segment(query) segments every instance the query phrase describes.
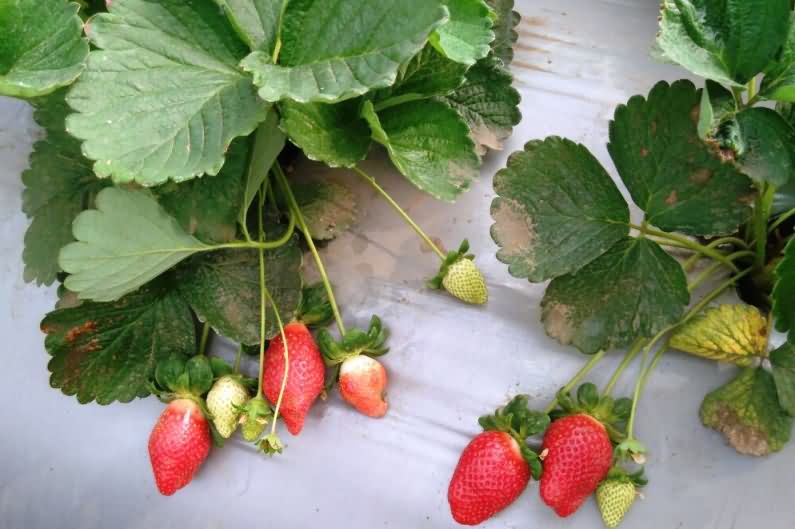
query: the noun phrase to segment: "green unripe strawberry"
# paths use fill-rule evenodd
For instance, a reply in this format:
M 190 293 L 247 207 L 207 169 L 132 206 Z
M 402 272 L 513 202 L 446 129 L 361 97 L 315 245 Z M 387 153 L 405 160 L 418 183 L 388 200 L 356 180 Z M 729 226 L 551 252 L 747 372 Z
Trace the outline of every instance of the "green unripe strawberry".
M 263 434 L 269 420 L 262 418 L 250 419 L 246 416 L 241 416 L 241 434 L 244 439 L 249 442 L 254 442 Z
M 488 299 L 488 291 L 483 277 L 480 271 L 470 258 L 462 258 L 450 265 L 442 281 L 442 286 L 453 296 L 469 304 L 485 304 Z
M 239 376 L 231 375 L 224 375 L 217 380 L 207 395 L 206 402 L 216 429 L 223 438 L 229 438 L 234 432 L 238 424 L 240 413 L 240 407 L 248 401 L 249 395 Z
M 635 485 L 631 482 L 627 480 L 623 480 L 607 479 L 600 484 L 596 492 L 596 498 L 604 523 L 608 528 L 613 529 L 619 525 L 634 502 L 637 496 Z
M 239 408 L 240 415 L 239 420 L 242 437 L 249 442 L 254 442 L 263 434 L 267 425 L 272 417 L 273 413 L 270 407 L 262 396 L 256 396 Z

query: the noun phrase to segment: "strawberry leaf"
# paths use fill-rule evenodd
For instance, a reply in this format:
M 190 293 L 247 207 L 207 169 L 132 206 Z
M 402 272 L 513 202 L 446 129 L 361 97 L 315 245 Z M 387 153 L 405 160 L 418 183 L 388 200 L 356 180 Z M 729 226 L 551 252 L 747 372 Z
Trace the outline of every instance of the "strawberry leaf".
M 727 89 L 715 81 L 707 80 L 702 93 L 698 123 L 697 127 L 699 138 L 706 140 L 714 135 L 721 123 L 737 111 L 737 106 L 733 94 Z
M 81 74 L 88 51 L 88 43 L 82 36 L 82 21 L 77 15 L 78 5 L 64 0 L 0 0 L 0 33 L 3 37 L 0 46 L 0 95 L 30 98 L 48 94 L 63 86 L 69 85 Z
M 177 273 L 180 291 L 196 313 L 201 321 L 209 323 L 216 332 L 238 343 L 253 345 L 260 342 L 260 304 L 258 255 L 256 251 L 225 250 L 197 256 L 178 268 Z M 288 322 L 294 317 L 301 300 L 302 277 L 300 271 L 303 258 L 295 237 L 290 242 L 276 249 L 265 251 L 266 284 L 284 322 Z M 279 330 L 273 309 L 269 304 L 266 311 L 266 322 L 265 339 L 271 339 Z
M 470 66 L 478 60 L 486 57 L 491 50 L 490 45 L 496 36 L 492 30 L 493 20 L 493 13 L 484 0 L 442 0 L 449 10 L 450 18 L 432 34 L 429 40 L 433 46 L 451 60 Z
M 506 167 L 494 176 L 494 189 L 498 196 L 492 203 L 491 214 L 495 221 L 491 229 L 491 234 L 500 249 L 496 257 L 502 262 L 508 264 L 511 275 L 535 282 L 540 282 L 578 270 L 603 254 L 628 234 L 629 209 L 621 194 L 608 174 L 585 147 L 561 138 L 552 137 L 545 140 L 528 142 L 523 151 L 512 154 Z
M 26 231 L 23 258 L 25 265 L 24 280 L 47 285 L 52 284 L 61 270 L 58 264 L 58 254 L 61 248 L 73 240 L 71 224 L 77 214 L 93 202 L 93 196 L 108 183 L 96 178 L 91 167 L 91 163 L 82 156 L 79 142 L 65 132 L 64 120 L 68 110 L 64 100 L 65 91 L 60 91 L 32 102 L 35 108 L 34 120 L 46 130 L 46 139 L 36 142 L 29 160 L 30 166 L 22 175 L 22 180 L 25 185 L 23 196 L 23 211 L 33 220 Z
M 242 40 L 248 45 L 251 50 L 260 50 L 268 53 L 272 53 L 277 40 L 280 16 L 283 5 L 287 0 L 216 0 L 217 4 L 222 7 L 229 20 Z
M 83 150 L 86 156 L 96 161 L 94 167 L 97 174 L 120 183 L 133 181 L 148 186 L 160 184 L 169 179 L 181 181 L 205 174 L 217 175 L 223 164 L 226 151 L 233 139 L 251 133 L 266 116 L 268 106 L 258 99 L 251 79 L 238 69 L 238 62 L 248 51 L 211 0 L 164 0 L 157 2 L 141 0 L 112 1 L 108 11 L 93 18 L 87 30 L 95 49 L 90 53 L 87 68 L 68 96 L 68 102 L 77 112 L 66 121 L 69 132 L 84 141 Z
M 103 190 L 97 195 L 95 208 L 80 213 L 73 223 L 73 231 L 76 241 L 64 247 L 60 252 L 59 263 L 63 270 L 71 275 L 64 280 L 66 288 L 79 294 L 81 299 L 91 299 L 95 301 L 114 301 L 143 285 L 194 253 L 206 250 L 207 246 L 185 232 L 177 222 L 165 212 L 149 192 L 111 187 Z
M 770 361 L 772 365 L 772 373 L 775 384 L 779 402 L 782 408 L 791 416 L 795 416 L 795 345 L 788 342 L 779 347 L 770 353 Z
M 291 0 L 286 4 L 281 26 L 281 51 L 278 64 L 272 64 L 272 55 L 261 52 L 253 52 L 240 65 L 254 75 L 254 82 L 260 87 L 259 94 L 264 100 L 274 102 L 289 98 L 299 102 L 334 102 L 359 96 L 373 89 L 386 87 L 394 83 L 399 68 L 422 48 L 431 32 L 445 20 L 446 10 L 439 2 L 426 0 L 381 0 L 375 9 L 371 0 Z
M 789 332 L 790 341 L 795 340 L 795 239 L 791 239 L 785 248 L 783 258 L 777 266 L 775 274 L 776 280 L 772 293 L 773 305 L 772 309 L 775 321 L 776 329 L 780 332 Z
M 196 342 L 194 322 L 189 307 L 170 287 L 168 280 L 154 282 L 112 303 L 85 302 L 77 307 L 57 310 L 47 315 L 40 326 L 46 334 L 45 347 L 52 356 L 48 366 L 51 373 L 50 384 L 67 395 L 75 395 L 81 404 L 95 400 L 100 404 L 108 404 L 114 401 L 126 402 L 149 394 L 148 385 L 158 362 L 173 354 L 191 355 L 195 352 Z
M 443 55 L 430 45 L 426 45 L 421 52 L 414 56 L 408 64 L 401 70 L 397 80 L 392 87 L 378 91 L 375 98 L 381 106 L 389 104 L 384 102 L 390 100 L 395 101 L 426 98 L 439 95 L 446 95 L 462 85 L 465 81 L 465 75 L 468 70 L 467 66 L 450 60 Z
M 670 346 L 675 349 L 708 359 L 732 363 L 744 367 L 752 365 L 755 357 L 765 357 L 767 353 L 767 320 L 755 306 L 737 304 L 739 305 L 721 305 L 707 310 L 676 329 L 670 338 Z
M 773 377 L 770 373 L 761 368 L 745 368 L 736 379 L 708 394 L 703 401 L 700 412 L 701 419 L 705 426 L 712 428 L 722 433 L 730 444 L 740 453 L 749 455 L 760 456 L 778 451 L 789 441 L 793 420 L 780 406 Z
M 637 95 L 618 108 L 610 125 L 610 141 L 608 149 L 615 164 L 635 203 L 645 212 L 647 221 L 666 231 L 678 231 L 693 235 L 712 235 L 733 233 L 748 218 L 750 211 L 749 203 L 754 198 L 751 182 L 730 164 L 722 162 L 717 152 L 699 139 L 697 130 L 701 95 L 690 81 L 679 81 L 671 85 L 665 82 L 658 83 L 646 98 Z
M 301 182 L 291 185 L 295 198 L 307 225 L 312 238 L 318 240 L 331 240 L 348 230 L 356 220 L 356 197 L 350 189 L 340 183 L 316 180 L 308 182 Z
M 261 188 L 279 154 L 283 151 L 286 141 L 285 135 L 279 128 L 279 116 L 275 109 L 271 107 L 265 119 L 259 126 L 256 132 L 249 162 L 248 171 L 242 205 L 240 209 L 240 223 L 245 224 L 248 211 Z
M 518 35 L 515 29 L 518 25 L 521 19 L 520 14 L 514 10 L 514 0 L 486 0 L 497 16 L 492 29 L 496 36 L 492 44 L 492 55 L 500 60 L 505 67 L 509 66 L 513 59 L 514 55 L 514 45 L 518 39 Z
M 669 325 L 679 320 L 689 300 L 686 277 L 680 264 L 655 243 L 647 239 L 635 239 L 627 237 L 618 242 L 603 255 L 575 273 L 556 278 L 550 284 L 542 300 L 542 320 L 548 334 L 563 344 L 572 344 L 585 353 L 591 354 L 599 351 L 626 346 L 639 337 L 650 337 Z
M 795 102 L 795 14 L 790 18 L 788 35 L 784 46 L 778 59 L 772 67 L 768 69 L 761 86 L 760 92 L 762 96 L 768 99 L 786 102 Z

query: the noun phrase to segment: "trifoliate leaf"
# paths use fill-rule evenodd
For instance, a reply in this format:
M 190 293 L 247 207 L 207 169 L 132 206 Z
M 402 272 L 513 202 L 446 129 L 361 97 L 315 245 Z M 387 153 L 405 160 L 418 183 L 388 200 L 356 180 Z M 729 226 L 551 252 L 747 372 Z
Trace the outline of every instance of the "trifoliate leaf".
M 266 118 L 259 126 L 255 134 L 246 182 L 240 214 L 240 220 L 241 224 L 245 223 L 247 212 L 268 175 L 271 168 L 284 148 L 286 141 L 286 137 L 279 127 L 279 116 L 275 109 L 271 107 Z
M 600 350 L 626 346 L 639 337 L 649 337 L 679 320 L 689 300 L 686 277 L 680 264 L 655 243 L 647 239 L 636 239 L 627 237 L 619 241 L 603 255 L 575 273 L 556 278 L 550 284 L 541 302 L 543 323 L 548 334 L 563 344 L 572 344 L 585 353 L 595 353 Z
M 173 354 L 194 355 L 196 346 L 194 321 L 189 307 L 170 287 L 167 281 L 157 281 L 112 303 L 85 302 L 77 307 L 57 310 L 47 315 L 41 323 L 41 328 L 47 335 L 45 345 L 52 358 L 48 365 L 51 374 L 50 385 L 69 395 L 75 395 L 80 403 L 86 403 L 95 400 L 100 404 L 108 404 L 114 401 L 126 402 L 149 395 L 148 385 L 157 363 Z
M 320 240 L 330 240 L 349 229 L 357 219 L 356 198 L 353 192 L 345 186 L 337 182 L 317 181 L 295 184 L 291 186 L 299 207 L 313 239 Z
M 455 62 L 445 57 L 431 46 L 427 45 L 422 51 L 412 58 L 405 68 L 401 70 L 399 77 L 393 86 L 379 91 L 375 97 L 378 107 L 390 106 L 394 103 L 448 94 L 463 84 L 468 67 L 460 63 Z
M 776 328 L 779 332 L 789 332 L 790 341 L 795 341 L 795 239 L 791 239 L 785 248 L 783 258 L 777 266 L 775 274 L 776 280 L 772 293 L 773 305 L 772 309 Z
M 441 102 L 430 99 L 387 108 L 376 113 L 371 102 L 366 101 L 363 108 L 363 115 L 370 125 L 374 139 L 385 146 L 394 165 L 415 186 L 438 199 L 451 201 L 468 189 L 472 182 L 479 174 L 480 161 L 475 151 L 467 126 L 455 111 Z
M 637 205 L 645 211 L 648 222 L 666 231 L 678 231 L 692 235 L 713 235 L 734 233 L 739 225 L 747 219 L 750 213 L 749 203 L 753 201 L 753 189 L 750 180 L 730 164 L 722 161 L 715 149 L 699 140 L 697 129 L 701 95 L 689 81 L 679 81 L 671 85 L 663 81 L 654 86 L 647 99 L 637 95 L 618 108 L 610 125 L 610 141 L 608 149 L 624 182 Z
M 290 99 L 300 102 L 334 102 L 361 95 L 373 89 L 389 86 L 395 81 L 400 66 L 418 52 L 425 44 L 430 33 L 446 19 L 447 11 L 438 1 L 420 0 L 381 0 L 376 5 L 370 0 L 291 0 L 286 4 L 281 26 L 281 51 L 278 64 L 273 64 L 270 54 L 255 51 L 241 63 L 242 67 L 253 74 L 255 83 L 260 87 L 259 94 L 264 100 L 274 102 L 284 99 Z
M 323 162 L 332 167 L 351 167 L 366 157 L 371 144 L 370 131 L 367 123 L 359 114 L 361 103 L 360 99 L 354 99 L 335 104 L 283 102 L 279 106 L 282 116 L 282 128 L 293 143 L 302 149 L 308 158 Z
M 540 282 L 578 270 L 604 253 L 628 234 L 629 210 L 625 201 L 611 178 L 589 151 L 583 146 L 561 138 L 551 137 L 543 141 L 531 141 L 521 150 L 510 157 L 507 166 L 494 176 L 494 189 L 498 196 L 492 203 L 491 214 L 495 221 L 491 228 L 492 237 L 500 248 L 496 257 L 502 262 L 508 264 L 511 275 L 535 282 Z
M 737 111 L 736 102 L 732 93 L 727 89 L 715 81 L 710 80 L 706 80 L 705 87 L 702 91 L 699 118 L 697 126 L 699 138 L 705 140 L 712 137 L 720 125 Z
M 218 333 L 239 343 L 250 345 L 260 343 L 260 292 L 258 251 L 225 250 L 197 256 L 178 268 L 178 278 L 180 291 L 201 320 L 209 323 Z M 296 237 L 277 249 L 265 251 L 265 266 L 266 284 L 284 322 L 291 321 L 301 301 L 302 278 L 301 273 L 302 256 Z M 267 306 L 265 339 L 270 339 L 279 332 L 276 318 L 269 301 Z
M 767 320 L 756 307 L 742 304 L 735 305 L 722 305 L 708 309 L 685 324 L 677 328 L 670 338 L 670 346 L 675 349 L 712 360 L 730 362 L 742 367 L 753 365 L 754 357 L 767 357 Z
M 730 445 L 740 453 L 748 455 L 761 456 L 778 451 L 789 441 L 793 420 L 779 405 L 775 384 L 772 375 L 761 368 L 745 368 L 736 379 L 710 393 L 705 397 L 700 410 L 701 419 L 705 426 L 715 429 L 724 435 Z
M 451 60 L 471 66 L 478 60 L 486 57 L 491 50 L 490 45 L 495 38 L 495 34 L 492 30 L 493 20 L 493 14 L 488 4 L 483 0 L 442 0 L 449 10 L 450 18 L 431 35 L 430 41 L 433 46 Z
M 680 64 L 698 75 L 722 82 L 744 84 L 766 68 L 774 59 L 787 38 L 791 8 L 789 0 L 730 0 L 719 2 L 707 0 L 664 0 L 660 31 L 657 42 L 665 57 Z
M 64 119 L 69 111 L 64 101 L 64 91 L 60 91 L 33 101 L 35 108 L 34 118 L 39 125 L 45 128 L 46 138 L 36 143 L 30 157 L 30 166 L 22 175 L 22 180 L 25 185 L 23 196 L 23 211 L 33 220 L 26 231 L 23 258 L 25 265 L 24 280 L 48 285 L 52 284 L 60 270 L 58 263 L 58 254 L 61 248 L 73 240 L 71 224 L 77 214 L 92 203 L 94 195 L 108 184 L 94 175 L 90 162 L 81 155 L 79 142 L 65 132 Z
M 768 99 L 786 102 L 795 102 L 795 14 L 790 19 L 788 35 L 779 57 L 775 63 L 767 72 L 762 83 L 760 91 L 761 95 Z
M 82 22 L 77 13 L 79 5 L 63 0 L 0 0 L 0 75 L 0 95 L 30 98 L 48 94 L 60 87 L 71 84 L 81 73 L 89 50 L 87 41 L 82 36 Z
M 514 45 L 518 39 L 518 35 L 515 29 L 521 20 L 520 14 L 514 10 L 514 0 L 486 0 L 488 4 L 492 7 L 496 16 L 493 27 L 495 38 L 492 44 L 492 55 L 501 60 L 504 66 L 508 67 L 512 61 L 514 56 Z
M 232 143 L 227 154 L 227 161 L 221 171 L 216 175 L 207 175 L 181 184 L 169 183 L 155 189 L 155 193 L 162 207 L 178 221 L 186 232 L 205 242 L 228 242 L 236 239 L 238 218 L 243 197 L 249 152 L 249 139 L 238 139 Z
M 204 174 L 216 175 L 222 167 L 226 151 L 233 139 L 251 133 L 266 116 L 268 106 L 257 98 L 251 79 L 238 69 L 238 62 L 248 51 L 212 0 L 163 0 L 159 1 L 126 0 L 110 2 L 109 12 L 95 16 L 86 30 L 96 48 L 90 53 L 86 70 L 66 99 L 78 113 L 68 117 L 67 130 L 84 141 L 83 153 L 95 161 L 94 170 L 102 177 L 112 176 L 117 183 L 134 181 L 147 186 L 160 184 L 169 179 L 180 181 Z
M 729 148 L 735 151 L 739 168 L 756 182 L 767 182 L 777 187 L 786 184 L 795 175 L 795 130 L 775 110 L 758 107 L 747 109 L 737 114 L 734 120 L 721 130 L 720 137 L 724 148 Z
M 81 212 L 73 223 L 73 234 L 76 241 L 62 248 L 58 262 L 64 271 L 71 274 L 64 283 L 68 289 L 79 294 L 80 298 L 98 301 L 114 301 L 126 294 L 135 290 L 194 253 L 205 250 L 207 246 L 185 232 L 175 219 L 167 214 L 149 192 L 110 187 L 103 190 L 96 196 L 95 209 Z
M 223 9 L 231 23 L 240 37 L 249 47 L 252 51 L 257 50 L 272 53 L 277 39 L 281 10 L 285 0 L 215 0 Z
M 787 342 L 770 353 L 770 360 L 772 367 L 772 373 L 775 383 L 779 402 L 782 408 L 791 416 L 795 416 L 795 346 L 791 343 Z
M 502 68 L 496 59 L 491 58 L 480 61 L 466 73 L 466 83 L 442 99 L 451 106 L 464 118 L 470 129 L 472 137 L 480 152 L 485 153 L 486 148 L 498 150 L 502 149 L 502 141 L 510 136 L 513 128 L 522 120 L 519 105 L 521 98 L 518 91 L 512 86 L 513 77 L 508 71 Z

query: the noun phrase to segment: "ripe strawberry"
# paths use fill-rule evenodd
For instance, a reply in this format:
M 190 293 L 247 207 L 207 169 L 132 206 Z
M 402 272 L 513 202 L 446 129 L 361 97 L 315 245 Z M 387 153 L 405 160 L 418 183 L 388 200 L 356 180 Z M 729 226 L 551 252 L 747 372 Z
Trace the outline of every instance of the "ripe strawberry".
M 339 380 L 339 390 L 343 399 L 356 408 L 359 412 L 374 418 L 383 417 L 386 413 L 388 405 L 384 398 L 385 390 L 387 383 L 387 374 L 381 363 L 371 357 L 363 355 L 359 355 L 345 359 L 341 365 Z
M 188 484 L 209 453 L 211 442 L 211 438 L 208 424 L 198 404 L 191 399 L 178 399 L 171 402 L 162 413 L 149 438 L 148 449 L 156 483 L 161 494 L 169 496 Z
M 216 381 L 207 395 L 206 400 L 207 408 L 211 415 L 216 429 L 223 438 L 229 438 L 234 432 L 237 426 L 240 415 L 240 408 L 248 399 L 248 392 L 238 376 L 232 375 L 226 375 L 221 377 Z
M 580 413 L 563 417 L 553 422 L 546 432 L 542 447 L 546 454 L 544 461 L 544 471 L 540 481 L 540 490 L 543 501 L 555 510 L 559 516 L 566 517 L 574 513 L 605 477 L 610 469 L 613 457 L 613 448 L 605 426 L 590 415 Z
M 287 350 L 289 357 L 289 366 L 287 380 L 280 411 L 289 432 L 297 436 L 302 430 L 306 414 L 314 402 L 324 389 L 325 365 L 312 335 L 304 324 L 295 322 L 285 326 L 284 331 L 287 342 Z M 284 345 L 280 333 L 271 342 L 265 354 L 262 391 L 274 407 L 278 400 L 284 374 Z
M 608 478 L 599 485 L 596 492 L 596 498 L 604 523 L 608 528 L 613 529 L 619 525 L 637 497 L 636 486 L 629 480 L 612 479 Z
M 450 265 L 442 281 L 442 285 L 450 294 L 466 303 L 482 305 L 488 301 L 488 291 L 483 277 L 480 271 L 470 258 L 462 258 Z

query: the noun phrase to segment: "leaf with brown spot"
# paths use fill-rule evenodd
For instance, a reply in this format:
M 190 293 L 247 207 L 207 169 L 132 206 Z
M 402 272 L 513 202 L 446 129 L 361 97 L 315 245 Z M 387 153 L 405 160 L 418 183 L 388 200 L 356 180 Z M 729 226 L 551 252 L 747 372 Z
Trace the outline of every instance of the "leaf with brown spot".
M 349 188 L 338 182 L 315 180 L 304 181 L 292 185 L 296 200 L 313 239 L 320 240 L 330 240 L 345 232 L 355 223 L 357 215 L 355 195 Z

